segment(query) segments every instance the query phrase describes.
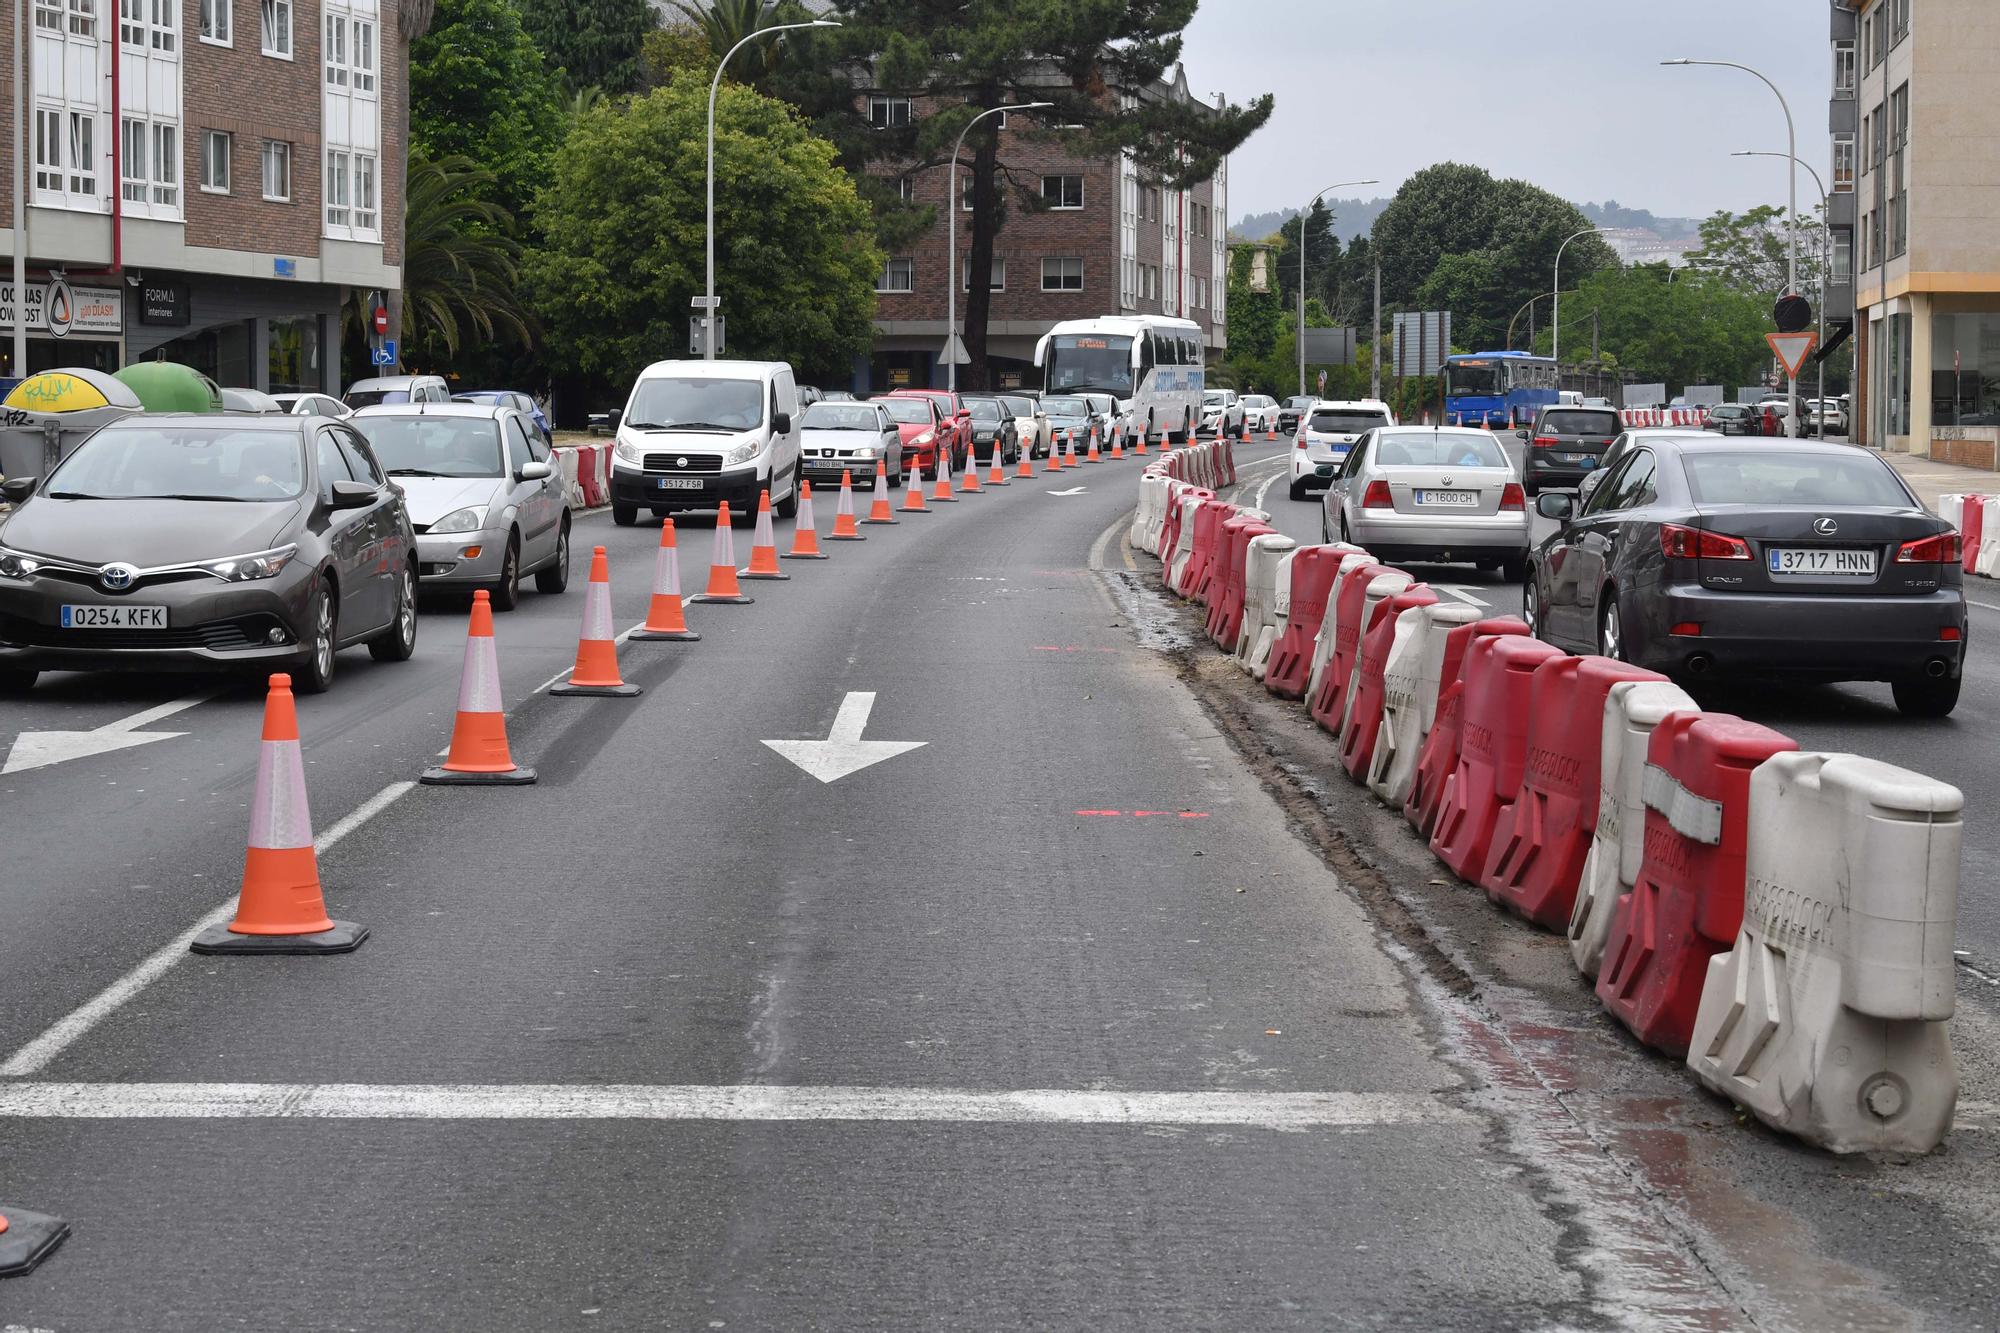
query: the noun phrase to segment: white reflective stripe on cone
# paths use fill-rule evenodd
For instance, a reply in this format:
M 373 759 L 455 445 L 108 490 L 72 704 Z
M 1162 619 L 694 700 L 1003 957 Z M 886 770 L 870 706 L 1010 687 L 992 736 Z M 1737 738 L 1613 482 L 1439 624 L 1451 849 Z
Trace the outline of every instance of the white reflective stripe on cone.
M 495 641 L 490 635 L 467 636 L 457 708 L 460 713 L 497 713 L 503 711 Z
M 592 581 L 588 586 L 584 609 L 581 636 L 583 640 L 609 640 L 614 638 L 609 584 Z
M 775 546 L 774 528 L 770 510 L 760 505 L 753 535 L 753 546 Z
M 258 768 L 253 795 L 248 846 L 259 849 L 288 850 L 311 847 L 314 842 L 299 741 L 293 740 L 262 740 Z
M 735 567 L 733 552 L 733 513 L 730 522 L 717 521 L 712 544 L 712 565 Z
M 658 548 L 653 591 L 654 595 L 680 595 L 680 584 L 678 570 L 677 548 L 663 545 Z
M 813 502 L 810 494 L 801 494 L 795 524 L 795 530 L 816 530 L 816 522 L 813 510 Z M 851 503 L 851 497 L 844 487 L 842 497 L 843 501 Z
M 855 512 L 851 486 L 843 484 L 837 499 L 836 516 L 853 516 Z M 878 494 L 883 483 L 882 475 L 878 473 L 876 483 Z

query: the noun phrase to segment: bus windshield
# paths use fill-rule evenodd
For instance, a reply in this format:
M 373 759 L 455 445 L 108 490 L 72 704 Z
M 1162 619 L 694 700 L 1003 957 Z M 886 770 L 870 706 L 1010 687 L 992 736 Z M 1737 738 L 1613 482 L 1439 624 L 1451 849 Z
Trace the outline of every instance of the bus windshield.
M 1046 370 L 1046 389 L 1056 392 L 1073 392 L 1089 389 L 1129 398 L 1133 394 L 1132 339 L 1126 336 L 1078 333 L 1057 335 L 1051 341 Z
M 1495 395 L 1505 392 L 1501 366 L 1488 363 L 1450 363 L 1446 364 L 1447 395 Z

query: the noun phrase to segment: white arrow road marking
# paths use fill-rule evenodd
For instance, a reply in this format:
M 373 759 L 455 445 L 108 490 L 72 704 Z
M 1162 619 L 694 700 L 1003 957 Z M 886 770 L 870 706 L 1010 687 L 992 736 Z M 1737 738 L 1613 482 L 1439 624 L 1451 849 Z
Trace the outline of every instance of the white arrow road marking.
M 928 742 L 896 742 L 866 741 L 861 739 L 876 698 L 875 692 L 849 692 L 843 699 L 827 740 L 763 740 L 764 744 L 826 785 L 903 753 L 925 746 Z
M 1494 604 L 1479 594 L 1493 590 L 1486 587 L 1473 588 L 1462 585 L 1450 585 L 1434 583 L 1430 585 L 1435 591 L 1451 595 L 1460 601 L 1479 608 L 1491 609 Z
M 1057 491 L 1053 490 L 1048 492 L 1048 494 L 1061 497 L 1072 496 L 1085 493 L 1088 487 L 1078 486 L 1070 489 Z
M 16 737 L 0 775 L 7 775 L 125 749 L 186 735 L 180 732 L 146 732 L 139 729 L 214 698 L 216 692 L 207 692 L 162 704 L 89 731 L 22 732 Z

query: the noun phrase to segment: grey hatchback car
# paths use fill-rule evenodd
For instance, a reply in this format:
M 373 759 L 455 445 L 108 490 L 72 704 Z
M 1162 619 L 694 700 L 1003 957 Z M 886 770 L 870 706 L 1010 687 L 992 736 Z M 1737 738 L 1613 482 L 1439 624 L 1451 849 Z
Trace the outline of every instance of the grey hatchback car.
M 26 690 L 42 670 L 290 670 L 302 692 L 327 689 L 339 648 L 365 643 L 377 660 L 404 661 L 415 651 L 417 543 L 402 494 L 389 483 L 365 439 L 344 421 L 298 416 L 138 415 L 107 426 L 85 439 L 47 478 L 9 478 L 0 493 L 18 506 L 0 525 L 0 690 Z
M 1624 428 L 1619 413 L 1616 409 L 1559 406 L 1541 408 L 1532 429 L 1515 432 L 1528 443 L 1522 477 L 1531 496 L 1545 486 L 1575 486 L 1600 465 L 1605 450 Z

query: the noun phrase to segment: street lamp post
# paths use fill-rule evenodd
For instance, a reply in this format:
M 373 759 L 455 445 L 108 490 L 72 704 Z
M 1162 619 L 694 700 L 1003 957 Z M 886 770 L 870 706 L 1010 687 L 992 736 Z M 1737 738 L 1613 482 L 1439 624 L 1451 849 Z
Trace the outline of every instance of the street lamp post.
M 704 360 L 715 361 L 719 329 L 719 304 L 716 291 L 715 196 L 715 121 L 720 79 L 730 59 L 747 44 L 760 38 L 785 31 L 813 28 L 840 27 L 840 22 L 821 19 L 808 22 L 778 25 L 762 28 L 740 40 L 725 53 L 713 75 L 708 105 L 706 150 L 706 277 L 703 315 L 705 332 L 704 342 Z
M 1764 83 L 1779 100 L 1787 124 L 1788 146 L 1785 156 L 1794 164 L 1798 161 L 1795 125 L 1788 103 L 1775 83 L 1767 76 L 1751 66 L 1729 61 L 1679 58 L 1661 61 L 1662 66 L 1701 66 L 1731 68 L 1750 74 Z M 1787 230 L 1788 240 L 1787 294 L 1795 294 L 1797 271 L 1797 167 L 1788 164 L 1789 213 Z M 1798 424 L 1798 389 L 1797 376 L 1788 372 L 1789 431 L 1796 433 Z
M 1821 229 L 1822 240 L 1818 289 L 1818 343 L 1823 350 L 1826 339 L 1826 319 L 1827 289 L 1830 273 L 1830 199 L 1824 180 L 1810 163 L 1793 155 L 1757 150 L 1741 150 L 1730 154 L 1735 157 L 1786 157 L 1798 166 L 1804 167 L 1811 175 L 1822 197 Z M 1825 399 L 1825 367 L 1822 359 L 1818 364 L 1818 400 L 1823 412 Z
M 1551 322 L 1552 332 L 1552 358 L 1557 364 L 1557 373 L 1560 377 L 1560 272 L 1561 258 L 1568 245 L 1586 235 L 1599 234 L 1613 234 L 1621 229 L 1600 227 L 1591 227 L 1579 231 L 1566 238 L 1559 247 L 1555 261 Z
M 1509 351 L 1513 350 L 1513 335 L 1515 326 L 1522 314 L 1528 312 L 1534 304 L 1549 297 L 1552 293 L 1539 293 L 1522 304 L 1510 319 L 1506 339 L 1506 347 Z M 1533 349 L 1533 324 L 1530 320 L 1530 353 Z
M 973 116 L 961 130 L 955 145 L 950 166 L 946 212 L 948 227 L 948 268 L 947 273 L 948 309 L 946 355 L 948 390 L 956 392 L 956 368 L 963 348 L 959 338 L 956 297 L 959 284 L 950 280 L 957 275 L 956 250 L 959 204 L 956 181 L 959 159 L 966 134 L 974 124 L 988 116 L 1005 112 L 1049 108 L 1055 104 L 1047 102 L 1036 102 L 1027 104 L 989 108 Z
M 1298 369 L 1298 392 L 1301 397 L 1306 396 L 1305 363 L 1305 299 L 1307 228 L 1311 210 L 1321 197 L 1335 190 L 1356 186 L 1379 184 L 1377 179 L 1341 182 L 1331 185 L 1313 195 L 1300 215 L 1299 264 L 1299 278 L 1296 333 Z

